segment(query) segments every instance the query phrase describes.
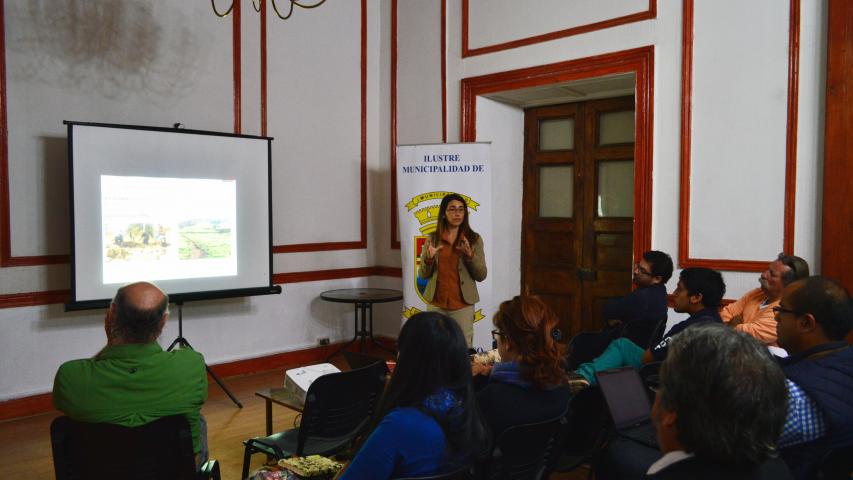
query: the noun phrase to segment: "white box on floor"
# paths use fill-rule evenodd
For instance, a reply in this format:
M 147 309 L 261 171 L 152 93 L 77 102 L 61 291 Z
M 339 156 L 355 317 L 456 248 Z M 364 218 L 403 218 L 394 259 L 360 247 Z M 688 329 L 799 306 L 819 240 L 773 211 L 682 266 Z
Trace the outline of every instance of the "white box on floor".
M 285 372 L 285 380 L 284 385 L 285 389 L 300 398 L 304 404 L 306 398 L 307 392 L 311 384 L 319 377 L 327 374 L 340 372 L 340 370 L 330 363 L 324 363 L 291 369 Z

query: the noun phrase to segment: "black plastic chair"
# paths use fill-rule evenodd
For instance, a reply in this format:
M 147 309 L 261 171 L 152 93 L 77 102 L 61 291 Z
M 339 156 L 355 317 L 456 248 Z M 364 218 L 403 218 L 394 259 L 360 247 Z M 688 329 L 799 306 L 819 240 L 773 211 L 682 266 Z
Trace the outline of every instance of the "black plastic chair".
M 472 466 L 468 465 L 442 474 L 439 474 L 431 476 L 415 477 L 396 478 L 393 480 L 469 480 L 473 478 L 471 471 Z
M 243 480 L 248 476 L 251 454 L 262 453 L 277 459 L 287 458 L 293 455 L 303 456 L 316 454 L 327 456 L 340 452 L 349 447 L 356 436 L 366 425 L 373 414 L 377 402 L 384 388 L 386 376 L 386 366 L 384 362 L 379 362 L 372 365 L 359 369 L 324 375 L 316 379 L 309 387 L 300 426 L 265 437 L 252 438 L 244 441 L 245 448 L 242 475 Z
M 573 396 L 569 403 L 568 411 L 566 415 L 567 422 L 561 434 L 557 455 L 554 456 L 552 470 L 558 472 L 569 472 L 586 464 L 590 464 L 606 443 L 611 423 L 608 411 L 599 387 L 595 385 L 583 389 Z M 588 475 L 592 477 L 592 468 Z
M 829 452 L 821 459 L 816 473 L 815 478 L 821 480 L 847 480 L 853 477 L 853 447 L 845 447 L 847 448 L 836 449 Z
M 219 462 L 212 460 L 208 461 L 201 469 L 197 471 L 190 428 L 184 415 L 166 416 L 140 427 L 127 427 L 113 424 L 80 422 L 64 416 L 54 419 L 50 428 L 55 475 L 57 480 L 97 480 L 104 479 L 157 480 L 165 479 L 184 480 L 209 479 L 220 480 Z
M 557 417 L 541 422 L 514 426 L 506 429 L 495 439 L 493 448 L 482 469 L 485 478 L 497 480 L 524 479 L 536 480 L 546 478 L 553 464 L 552 457 L 558 454 L 557 450 L 560 438 L 565 428 L 567 420 L 564 412 Z
M 567 365 L 569 371 L 576 370 L 580 364 L 591 361 L 605 350 L 611 341 L 611 336 L 609 332 L 581 332 L 574 336 L 569 343 Z
M 638 371 L 638 373 L 642 381 L 648 392 L 650 399 L 654 399 L 656 389 L 659 387 L 660 381 L 660 368 L 663 362 L 659 361 L 655 361 L 642 365 Z

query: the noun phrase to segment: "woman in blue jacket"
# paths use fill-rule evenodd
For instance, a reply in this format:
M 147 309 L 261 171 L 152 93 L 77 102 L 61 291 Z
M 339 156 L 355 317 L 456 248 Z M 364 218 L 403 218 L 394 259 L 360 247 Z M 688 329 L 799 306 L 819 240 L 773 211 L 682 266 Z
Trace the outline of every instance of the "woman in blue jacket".
M 399 352 L 396 366 L 377 413 L 377 424 L 341 477 L 346 480 L 361 479 L 388 479 L 401 477 L 434 475 L 469 463 L 488 448 L 487 435 L 477 410 L 473 393 L 470 360 L 467 354 L 467 344 L 459 325 L 448 316 L 435 312 L 423 312 L 414 315 L 404 323 L 398 339 Z

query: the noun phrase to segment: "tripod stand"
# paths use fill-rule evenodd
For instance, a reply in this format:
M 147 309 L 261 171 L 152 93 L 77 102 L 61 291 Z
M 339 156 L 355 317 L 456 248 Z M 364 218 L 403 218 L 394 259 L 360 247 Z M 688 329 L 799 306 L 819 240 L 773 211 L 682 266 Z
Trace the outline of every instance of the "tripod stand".
M 176 305 L 178 309 L 178 330 L 179 328 L 178 336 L 170 345 L 166 351 L 172 351 L 176 345 L 180 345 L 183 347 L 189 348 L 194 350 L 187 340 L 182 336 L 182 309 L 183 301 L 176 301 Z M 242 408 L 243 406 L 205 362 L 205 367 L 207 372 L 219 386 L 228 396 L 237 407 Z

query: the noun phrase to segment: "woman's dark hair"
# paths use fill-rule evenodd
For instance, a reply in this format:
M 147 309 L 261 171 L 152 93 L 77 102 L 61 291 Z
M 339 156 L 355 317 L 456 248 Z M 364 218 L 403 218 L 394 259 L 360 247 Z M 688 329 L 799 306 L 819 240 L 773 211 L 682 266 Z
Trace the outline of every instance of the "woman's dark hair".
M 730 466 L 734 469 L 746 469 L 759 464 L 776 454 L 776 447 L 787 413 L 787 391 L 784 374 L 765 346 L 746 334 L 716 323 L 708 322 L 687 328 L 672 339 L 666 359 L 661 366 L 658 399 L 663 410 L 676 412 L 677 439 L 685 450 L 716 463 Z
M 502 341 L 508 341 L 518 353 L 517 361 L 520 367 L 522 378 L 532 383 L 539 389 L 562 384 L 566 381 L 566 372 L 563 368 L 566 346 L 556 340 L 560 338 L 557 328 L 559 320 L 555 313 L 537 296 L 516 296 L 512 299 L 502 302 L 493 319 L 493 323 L 503 336 Z
M 459 232 L 467 238 L 472 247 L 479 238 L 479 234 L 473 231 L 469 224 L 469 213 L 467 203 L 463 197 L 456 193 L 449 193 L 443 197 L 439 207 L 438 221 L 433 244 L 438 245 L 442 238 L 445 230 L 447 229 L 447 220 L 446 211 L 449 203 L 455 200 L 461 202 L 464 207 L 464 218 L 462 223 L 459 228 Z M 452 247 L 456 247 L 461 240 L 461 235 L 457 235 L 455 243 Z
M 460 326 L 448 316 L 435 312 L 420 312 L 405 321 L 398 338 L 398 354 L 397 363 L 374 420 L 376 424 L 394 408 L 403 407 L 420 408 L 426 398 L 444 389 L 449 389 L 461 403 L 462 418 L 449 418 L 439 413 L 421 409 L 435 419 L 445 433 L 450 451 L 470 455 L 481 455 L 488 446 L 488 438 L 476 405 L 472 382 L 471 366 L 466 340 Z

